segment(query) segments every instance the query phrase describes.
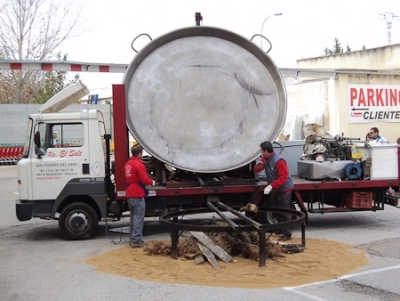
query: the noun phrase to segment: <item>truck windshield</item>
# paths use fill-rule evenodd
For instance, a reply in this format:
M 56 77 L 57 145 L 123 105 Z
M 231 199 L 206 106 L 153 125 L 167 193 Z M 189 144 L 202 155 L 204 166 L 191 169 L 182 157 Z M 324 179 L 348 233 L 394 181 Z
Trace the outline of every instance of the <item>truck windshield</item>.
M 26 131 L 24 146 L 23 154 L 23 158 L 27 158 L 29 156 L 30 144 L 32 132 L 33 120 L 31 119 L 29 119 Z

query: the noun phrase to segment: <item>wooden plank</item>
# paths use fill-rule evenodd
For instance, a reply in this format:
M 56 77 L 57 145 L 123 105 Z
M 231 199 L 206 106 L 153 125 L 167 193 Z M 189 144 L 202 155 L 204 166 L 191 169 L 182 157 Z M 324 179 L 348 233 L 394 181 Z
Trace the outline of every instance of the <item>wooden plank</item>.
M 187 253 L 183 254 L 183 257 L 187 259 L 192 260 L 196 258 L 199 254 L 197 253 Z
M 220 267 L 216 260 L 216 259 L 212 252 L 204 245 L 200 243 L 197 244 L 201 251 L 208 260 L 213 267 L 218 270 L 220 269 Z
M 205 262 L 204 259 L 203 255 L 201 254 L 200 254 L 195 257 L 195 261 L 196 265 L 201 264 L 203 264 Z
M 202 243 L 209 249 L 219 258 L 223 261 L 225 262 L 229 262 L 232 260 L 232 256 L 231 256 L 225 251 L 220 247 L 213 242 L 209 237 L 202 232 L 191 231 L 190 233 Z

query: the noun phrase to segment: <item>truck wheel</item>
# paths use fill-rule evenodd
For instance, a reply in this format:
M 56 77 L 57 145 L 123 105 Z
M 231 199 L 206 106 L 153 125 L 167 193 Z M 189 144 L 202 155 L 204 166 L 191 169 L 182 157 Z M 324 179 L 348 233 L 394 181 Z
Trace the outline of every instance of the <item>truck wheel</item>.
M 93 237 L 97 230 L 98 224 L 98 219 L 97 214 L 93 207 L 85 203 L 74 203 L 65 207 L 62 211 L 60 215 L 59 222 L 59 227 L 63 235 L 68 239 L 76 240 L 81 239 L 88 239 Z

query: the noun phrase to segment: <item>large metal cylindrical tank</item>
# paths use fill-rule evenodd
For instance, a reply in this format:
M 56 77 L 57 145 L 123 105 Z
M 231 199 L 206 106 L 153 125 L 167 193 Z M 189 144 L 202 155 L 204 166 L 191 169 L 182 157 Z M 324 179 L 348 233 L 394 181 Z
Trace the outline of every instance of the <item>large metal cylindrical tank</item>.
M 176 168 L 201 173 L 213 173 L 231 170 L 244 166 L 257 158 L 260 154 L 259 144 L 266 140 L 274 141 L 278 136 L 285 121 L 287 104 L 284 82 L 275 64 L 256 44 L 239 35 L 224 29 L 200 26 L 180 29 L 166 34 L 152 41 L 137 54 L 128 67 L 124 77 L 124 82 L 126 89 L 128 128 L 134 137 L 148 152 L 158 159 Z

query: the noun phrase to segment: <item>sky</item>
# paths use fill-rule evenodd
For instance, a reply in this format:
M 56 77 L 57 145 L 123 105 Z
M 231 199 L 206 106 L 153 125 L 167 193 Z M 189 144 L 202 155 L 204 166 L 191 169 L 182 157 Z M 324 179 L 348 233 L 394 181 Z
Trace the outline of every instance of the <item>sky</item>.
M 157 0 L 135 1 L 117 0 L 109 1 L 87 0 L 74 0 L 74 3 L 82 8 L 78 36 L 67 40 L 62 46 L 61 51 L 68 54 L 68 61 L 100 63 L 108 64 L 112 63 L 127 64 L 134 58 L 135 54 L 131 47 L 131 41 L 140 34 L 145 33 L 151 36 L 153 40 L 162 35 L 174 30 L 195 25 L 195 13 L 200 12 L 203 18 L 203 25 L 222 28 L 236 33 L 250 40 L 256 34 L 262 34 L 272 42 L 272 49 L 268 54 L 279 68 L 295 68 L 298 59 L 322 56 L 326 48 L 333 49 L 334 39 L 338 39 L 344 49 L 348 46 L 353 50 L 361 50 L 363 46 L 370 48 L 380 47 L 388 45 L 388 33 L 387 22 L 381 14 L 388 12 L 400 16 L 400 0 L 381 0 L 377 1 L 349 0 L 324 1 L 318 0 L 248 0 L 244 1 L 200 0 Z M 90 89 L 107 87 L 122 82 L 123 74 L 81 73 L 80 78 Z M 391 44 L 400 44 L 400 20 L 396 17 L 391 23 Z M 140 37 L 135 44 L 138 50 L 149 41 L 146 37 Z M 261 46 L 260 38 L 254 38 L 253 42 Z M 268 45 L 265 41 L 261 43 L 265 49 Z M 271 16 L 280 12 L 282 16 Z

